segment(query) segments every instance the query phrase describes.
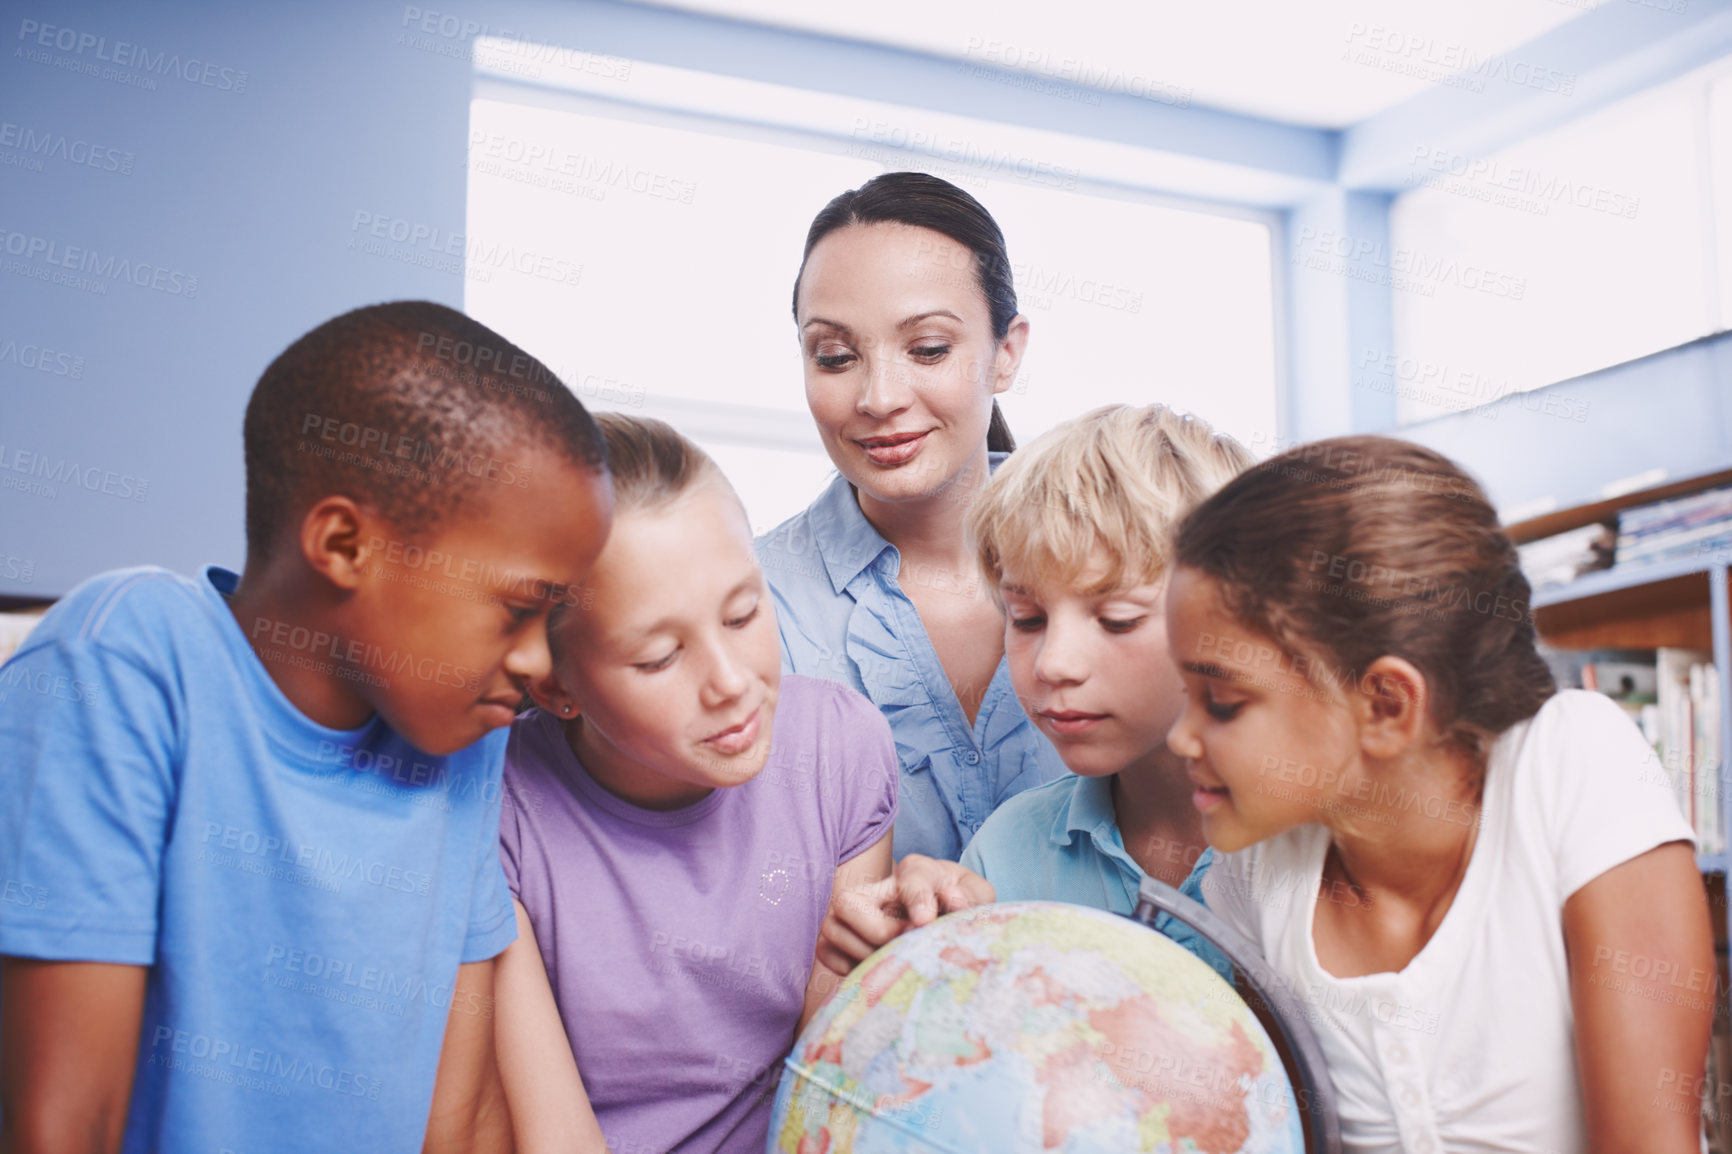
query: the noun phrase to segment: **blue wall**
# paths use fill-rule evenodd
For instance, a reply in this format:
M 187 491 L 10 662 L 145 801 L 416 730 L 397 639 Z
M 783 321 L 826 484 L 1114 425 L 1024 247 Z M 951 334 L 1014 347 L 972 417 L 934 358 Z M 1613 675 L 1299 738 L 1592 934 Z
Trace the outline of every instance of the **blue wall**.
M 288 5 L 83 3 L 41 4 L 12 18 L 0 78 L 0 152 L 41 159 L 41 172 L 14 163 L 0 167 L 0 274 L 0 486 L 0 543 L 0 595 L 53 596 L 103 568 L 152 562 L 187 572 L 211 560 L 238 568 L 243 554 L 241 420 L 249 390 L 266 364 L 300 333 L 344 309 L 389 298 L 420 297 L 461 305 L 461 278 L 349 251 L 356 211 L 384 213 L 463 231 L 469 64 L 396 44 L 402 5 L 350 2 Z M 156 73 L 156 91 L 66 69 L 62 61 L 102 70 L 120 42 L 136 45 L 159 70 L 178 60 L 194 80 Z M 26 275 L 57 269 L 49 261 L 94 262 L 102 295 Z M 90 38 L 69 52 L 39 45 L 31 20 Z M 131 171 L 114 173 L 54 156 L 87 154 L 78 141 L 117 151 L 97 154 Z M 25 152 L 25 131 L 51 137 L 48 157 Z M 40 347 L 55 350 L 50 373 L 24 365 Z
M 152 562 L 187 572 L 211 560 L 238 567 L 243 553 L 240 421 L 251 385 L 274 355 L 312 325 L 359 304 L 414 296 L 462 305 L 461 276 L 351 249 L 358 212 L 462 233 L 471 45 L 476 30 L 830 91 L 883 98 L 1208 158 L 1224 174 L 1217 195 L 1291 210 L 1283 264 L 1302 254 L 1303 225 L 1373 236 L 1387 228 L 1388 195 L 1336 186 L 1339 135 L 1108 93 L 1086 108 L 966 74 L 952 61 L 608 0 L 474 0 L 463 5 L 366 0 L 310 0 L 292 5 L 34 0 L 0 23 L 7 49 L 0 59 L 0 597 L 53 597 L 101 569 Z M 1591 498 L 1606 481 L 1662 466 L 1674 477 L 1732 464 L 1727 353 L 1703 345 L 1553 390 L 1584 393 L 1592 418 L 1583 422 L 1506 401 L 1494 420 L 1468 413 L 1405 431 L 1476 468 L 1504 507 L 1551 495 L 1566 505 Z M 1389 305 L 1339 276 L 1289 275 L 1287 438 L 1387 427 L 1394 395 L 1351 389 L 1346 356 L 1356 347 L 1388 347 Z M 1639 87 L 1732 40 L 1732 0 L 1704 0 L 1689 20 L 1636 36 L 1625 13 L 1595 10 L 1569 36 L 1593 33 L 1603 70 Z M 1407 115 L 1431 117 L 1429 94 L 1375 119 L 1386 152 Z M 80 275 L 103 291 L 42 280 L 43 274 Z M 1608 82 L 1578 112 L 1625 90 Z
M 470 0 L 462 5 L 359 0 L 277 4 L 38 2 L 0 25 L 9 48 L 0 62 L 0 235 L 0 287 L 0 596 L 54 596 L 104 568 L 152 562 L 187 572 L 208 561 L 239 565 L 243 553 L 240 421 L 251 385 L 272 357 L 312 325 L 359 304 L 416 296 L 461 305 L 461 276 L 351 250 L 358 211 L 462 233 L 471 46 L 476 30 L 843 93 L 873 96 L 1209 157 L 1231 180 L 1235 195 L 1274 202 L 1325 186 L 1334 166 L 1334 134 L 1106 92 L 1088 109 L 966 74 L 954 61 L 608 0 Z M 99 276 L 101 295 L 32 275 L 65 271 L 55 261 L 136 273 L 145 286 Z M 47 137 L 46 149 L 96 144 L 124 173 L 30 152 Z M 155 79 L 154 92 L 101 74 L 104 68 Z M 26 367 L 46 347 L 51 369 L 78 369 L 77 376 Z

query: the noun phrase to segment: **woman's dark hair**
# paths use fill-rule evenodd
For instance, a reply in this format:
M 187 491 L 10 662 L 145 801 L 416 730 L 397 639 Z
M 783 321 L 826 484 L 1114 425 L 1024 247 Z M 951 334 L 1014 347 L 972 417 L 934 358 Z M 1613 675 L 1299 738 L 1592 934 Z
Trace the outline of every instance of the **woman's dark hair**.
M 799 282 L 811 251 L 825 236 L 842 227 L 859 224 L 894 223 L 929 229 L 945 235 L 973 252 L 978 283 L 987 301 L 994 339 L 1002 342 L 1018 309 L 1011 268 L 1002 231 L 987 210 L 968 192 L 941 178 L 918 172 L 887 172 L 835 197 L 816 215 L 809 230 L 793 294 L 796 317 Z M 1007 452 L 1015 449 L 1014 439 L 995 399 L 987 436 L 988 451 Z
M 1512 542 L 1478 484 L 1448 458 L 1421 446 L 1385 437 L 1355 436 L 1324 440 L 1293 449 L 1244 471 L 1192 511 L 1178 528 L 1173 560 L 1214 580 L 1229 614 L 1305 662 L 1311 680 L 1354 686 L 1373 662 L 1384 655 L 1400 656 L 1425 674 L 1431 718 L 1443 741 L 1482 762 L 1494 737 L 1533 715 L 1557 689 L 1549 669 L 1537 651 L 1529 588 Z

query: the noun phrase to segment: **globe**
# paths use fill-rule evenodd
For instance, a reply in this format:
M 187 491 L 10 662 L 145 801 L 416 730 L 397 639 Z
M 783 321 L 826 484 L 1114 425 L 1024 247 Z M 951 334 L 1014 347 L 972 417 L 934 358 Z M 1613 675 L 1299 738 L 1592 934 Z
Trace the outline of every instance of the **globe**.
M 786 1154 L 1067 1154 L 1304 1151 L 1302 1126 L 1293 1089 L 1269 1035 L 1230 984 L 1188 951 L 1143 924 L 1097 910 L 1055 902 L 1016 902 L 976 907 L 902 935 L 858 965 L 803 1032 L 786 1061 L 774 1107 L 768 1149 Z

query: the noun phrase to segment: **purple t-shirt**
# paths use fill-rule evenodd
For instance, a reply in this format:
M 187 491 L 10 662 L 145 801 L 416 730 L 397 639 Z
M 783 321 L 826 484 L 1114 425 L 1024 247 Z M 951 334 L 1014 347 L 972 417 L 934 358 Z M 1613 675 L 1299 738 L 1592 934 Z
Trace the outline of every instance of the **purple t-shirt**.
M 506 758 L 500 845 L 507 881 L 529 914 L 559 1009 L 593 1107 L 614 1154 L 762 1152 L 782 1060 L 793 1042 L 835 869 L 890 833 L 897 809 L 898 763 L 888 724 L 874 705 L 848 687 L 795 675 L 782 676 L 767 765 L 754 779 L 671 812 L 642 809 L 611 795 L 592 779 L 572 752 L 557 717 L 539 709 L 522 715 L 512 728 Z

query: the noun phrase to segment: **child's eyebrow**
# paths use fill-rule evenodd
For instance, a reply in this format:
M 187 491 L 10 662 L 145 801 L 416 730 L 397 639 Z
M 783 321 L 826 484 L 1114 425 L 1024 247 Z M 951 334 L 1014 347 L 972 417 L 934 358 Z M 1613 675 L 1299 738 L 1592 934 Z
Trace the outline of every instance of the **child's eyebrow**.
M 1197 675 L 1230 682 L 1236 680 L 1235 676 L 1228 670 L 1214 663 L 1185 661 L 1181 663 L 1181 668 Z
M 1123 578 L 1110 575 L 1079 590 L 1083 596 L 1103 601 L 1118 598 L 1126 600 L 1151 600 L 1158 596 L 1158 587 L 1154 592 L 1138 596 L 1138 592 L 1145 586 L 1128 584 Z

